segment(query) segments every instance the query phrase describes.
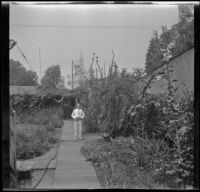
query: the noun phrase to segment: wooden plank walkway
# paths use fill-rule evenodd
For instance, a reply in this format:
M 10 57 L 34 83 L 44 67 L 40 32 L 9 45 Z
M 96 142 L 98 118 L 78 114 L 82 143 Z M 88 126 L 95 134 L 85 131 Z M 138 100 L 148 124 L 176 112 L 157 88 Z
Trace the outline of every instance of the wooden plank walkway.
M 55 174 L 54 181 L 50 189 L 54 188 L 63 189 L 96 189 L 101 188 L 92 164 L 90 162 L 86 161 L 82 154 L 80 153 L 80 149 L 84 142 L 84 140 L 82 140 L 74 141 L 74 135 L 73 122 L 72 120 L 68 120 L 64 122 L 61 141 L 59 152 L 57 159 L 56 169 Z
M 41 169 L 45 169 L 46 167 L 49 169 L 55 169 L 56 167 L 56 160 L 53 160 L 49 163 L 48 168 L 47 165 L 49 161 L 50 160 L 41 160 L 31 161 L 27 160 L 25 161 L 17 161 L 17 170 L 20 171 L 36 170 Z

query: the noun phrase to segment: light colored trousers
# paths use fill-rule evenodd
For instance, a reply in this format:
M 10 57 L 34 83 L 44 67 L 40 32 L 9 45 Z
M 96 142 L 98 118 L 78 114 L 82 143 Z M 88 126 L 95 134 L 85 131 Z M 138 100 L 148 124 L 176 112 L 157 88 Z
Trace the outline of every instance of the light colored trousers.
M 75 138 L 77 138 L 77 135 L 80 139 L 82 136 L 82 120 L 74 120 L 74 124 L 75 134 Z

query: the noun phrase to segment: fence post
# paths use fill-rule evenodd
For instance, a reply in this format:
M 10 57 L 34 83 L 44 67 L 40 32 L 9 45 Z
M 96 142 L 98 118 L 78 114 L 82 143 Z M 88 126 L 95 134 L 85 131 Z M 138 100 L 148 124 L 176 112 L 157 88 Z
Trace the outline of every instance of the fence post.
M 17 176 L 16 159 L 16 114 L 11 105 L 10 108 L 10 126 L 9 135 L 10 139 L 9 140 L 9 164 L 11 169 L 10 176 L 9 187 L 17 187 Z

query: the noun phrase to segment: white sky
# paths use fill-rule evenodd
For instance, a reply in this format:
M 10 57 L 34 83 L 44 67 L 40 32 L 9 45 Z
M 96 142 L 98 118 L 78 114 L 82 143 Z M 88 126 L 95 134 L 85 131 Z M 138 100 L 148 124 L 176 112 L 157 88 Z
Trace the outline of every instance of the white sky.
M 62 5 L 58 6 L 54 5 L 25 5 L 12 5 L 10 11 L 10 37 L 17 41 L 19 46 L 24 53 L 30 63 L 40 78 L 39 55 L 39 46 L 41 52 L 42 76 L 49 65 L 55 65 L 60 64 L 62 73 L 65 78 L 66 86 L 67 84 L 67 75 L 71 73 L 71 61 L 79 58 L 81 50 L 83 53 L 85 66 L 89 67 L 94 51 L 99 57 L 99 61 L 101 65 L 105 62 L 107 68 L 110 63 L 112 58 L 112 54 L 111 50 L 113 49 L 115 53 L 115 60 L 120 68 L 125 67 L 130 71 L 135 67 L 144 67 L 146 53 L 152 34 L 154 30 L 161 31 L 161 26 L 166 25 L 169 27 L 178 22 L 178 9 L 177 5 L 131 5 Z M 16 47 L 10 51 L 10 58 L 20 61 L 26 68 L 30 69 L 22 56 Z M 39 26 L 56 25 L 63 25 L 66 27 L 47 27 L 15 26 L 18 25 L 35 25 Z

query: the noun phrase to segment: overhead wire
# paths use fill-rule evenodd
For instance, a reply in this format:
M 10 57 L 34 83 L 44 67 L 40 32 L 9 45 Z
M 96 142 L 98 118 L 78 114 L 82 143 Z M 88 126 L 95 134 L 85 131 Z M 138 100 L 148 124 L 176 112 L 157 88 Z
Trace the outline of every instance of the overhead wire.
M 12 24 L 13 27 L 28 27 L 35 28 L 33 27 L 38 28 L 80 28 L 78 29 L 82 28 L 82 29 L 86 28 L 91 29 L 91 28 L 100 29 L 128 29 L 135 28 L 133 29 L 138 28 L 144 28 L 161 27 L 157 25 L 134 25 L 122 26 L 106 25 L 96 26 L 88 25 L 82 26 L 84 25 L 39 25 L 23 24 Z
M 26 43 L 26 45 L 28 45 L 35 49 L 39 49 L 40 51 L 40 47 L 41 46 L 37 45 L 26 38 L 25 37 L 25 36 L 15 31 L 14 32 L 16 35 L 21 37 L 21 39 L 22 37 L 24 41 L 22 41 Z M 39 54 L 40 54 L 40 53 L 39 52 Z M 24 56 L 23 55 L 23 57 L 24 57 Z M 29 62 L 29 64 L 30 64 L 30 63 Z
M 17 43 L 16 46 L 22 55 L 29 66 L 30 66 L 31 70 L 35 71 L 34 70 L 32 66 L 27 59 L 25 55 L 18 45 Z

